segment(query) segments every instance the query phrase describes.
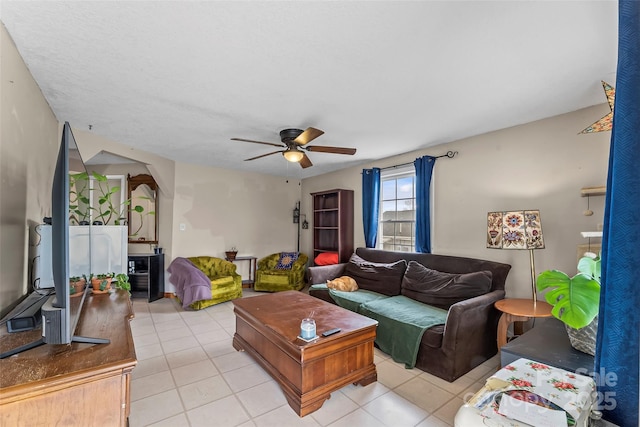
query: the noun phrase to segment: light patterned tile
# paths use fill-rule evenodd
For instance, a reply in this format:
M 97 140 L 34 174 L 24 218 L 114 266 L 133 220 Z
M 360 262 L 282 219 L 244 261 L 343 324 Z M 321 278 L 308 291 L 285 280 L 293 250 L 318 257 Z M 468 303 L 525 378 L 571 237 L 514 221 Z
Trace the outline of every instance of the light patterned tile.
M 320 425 L 327 426 L 348 414 L 358 409 L 358 405 L 356 404 L 344 394 L 338 391 L 332 393 L 330 399 L 326 400 L 320 409 L 310 414 Z
M 231 338 L 228 339 L 208 344 L 202 346 L 205 351 L 209 357 L 213 359 L 223 355 L 237 352 L 237 350 L 233 347 Z
M 219 375 L 219 372 L 211 360 L 207 359 L 191 364 L 178 367 L 171 371 L 177 386 L 181 386 L 218 375 Z
M 132 372 L 131 377 L 133 379 L 137 379 L 149 375 L 170 370 L 166 360 L 165 356 L 159 356 L 148 359 L 139 360 L 135 368 Z
M 172 311 L 174 312 L 152 312 L 151 316 L 155 324 L 157 329 L 162 328 L 177 328 L 178 322 L 184 323 L 178 312 Z
M 131 380 L 131 400 L 134 401 L 160 393 L 168 390 L 175 389 L 175 384 L 170 371 L 165 371 L 154 374 L 148 375 L 138 379 Z
M 186 365 L 198 362 L 206 359 L 209 357 L 207 355 L 201 347 L 195 347 L 184 350 L 167 354 L 166 357 L 168 363 L 171 369 L 174 369 Z
M 131 328 L 134 329 L 144 327 L 150 327 L 148 326 L 154 327 L 154 323 L 151 317 L 149 312 L 145 312 L 133 315 L 135 316 L 130 322 Z
M 387 427 L 373 416 L 367 412 L 360 408 L 352 412 L 332 423 L 327 427 L 352 427 L 356 426 L 377 427 Z
M 155 329 L 154 328 L 153 332 L 141 335 L 134 335 L 134 338 L 135 346 L 141 346 L 139 347 L 155 344 L 159 344 L 160 342 L 158 335 L 155 333 Z
M 452 382 L 449 382 L 445 380 L 425 372 L 423 372 L 419 377 L 435 385 L 440 388 L 453 394 L 459 394 L 473 384 L 476 381 L 467 376 L 463 376 Z
M 179 414 L 184 411 L 180 398 L 176 389 L 172 389 L 146 398 L 131 402 L 131 410 L 129 418 L 129 423 L 130 427 L 139 427 L 146 426 Z
M 464 403 L 462 399 L 458 397 L 454 397 L 453 399 L 448 402 L 434 413 L 435 416 L 451 425 L 454 425 L 455 416 L 460 408 Z
M 438 418 L 434 415 L 432 415 L 427 418 L 417 425 L 415 426 L 418 427 L 453 427 L 454 425 L 455 424 L 450 424 Z M 465 426 L 461 426 L 459 427 L 463 427 Z
M 351 384 L 341 389 L 340 391 L 356 403 L 360 405 L 363 405 L 386 393 L 390 391 L 390 389 L 379 382 L 374 382 L 364 387 L 357 385 Z
M 150 423 L 149 427 L 191 427 L 185 413 L 182 413 L 155 423 L 151 424 Z
M 139 326 L 132 326 L 131 330 L 132 332 L 132 337 L 137 338 L 145 335 L 152 334 L 157 336 L 155 327 L 153 324 L 149 325 L 145 325 L 143 324 Z
M 481 364 L 469 372 L 464 376 L 466 376 L 476 381 L 485 379 L 492 375 L 496 372 L 496 368 L 492 364 L 490 365 Z
M 233 333 L 228 333 L 225 329 L 221 328 L 219 329 L 210 331 L 205 333 L 201 333 L 195 334 L 196 339 L 201 345 L 205 345 L 216 342 L 223 341 L 227 341 L 232 337 Z
M 430 414 L 442 406 L 448 401 L 454 397 L 454 395 L 437 387 L 431 383 L 419 377 L 416 377 L 394 389 L 394 392 L 421 408 Z
M 195 347 L 200 348 L 198 341 L 192 335 L 168 341 L 161 342 L 161 345 L 165 354 L 167 354 Z
M 159 339 L 163 342 L 170 341 L 176 339 L 182 338 L 188 336 L 193 336 L 190 329 L 186 328 L 182 328 L 166 329 L 164 327 L 160 327 L 157 332 Z
M 136 354 L 136 357 L 139 361 L 165 355 L 159 343 L 145 346 L 141 346 L 135 345 L 135 342 L 134 342 Z
M 190 324 L 189 327 L 194 335 L 197 336 L 201 334 L 207 333 L 223 329 L 222 326 L 216 321 L 207 316 L 207 320 L 196 324 Z
M 193 409 L 187 412 L 187 416 L 190 422 L 191 427 L 230 426 L 235 426 L 247 422 L 250 418 L 236 397 L 232 395 Z
M 182 386 L 178 388 L 181 397 L 185 407 L 188 410 L 210 403 L 232 394 L 231 390 L 220 376 L 217 376 L 208 378 L 189 384 Z
M 287 403 L 285 396 L 280 387 L 273 381 L 270 381 L 239 392 L 235 394 L 250 414 L 252 418 L 266 413 Z
M 255 426 L 260 427 L 318 427 L 320 426 L 311 416 L 299 417 L 291 407 L 287 403 L 271 411 L 257 417 L 253 419 Z
M 429 414 L 422 409 L 394 393 L 387 393 L 365 405 L 363 409 L 387 426 L 414 426 L 426 418 Z
M 412 370 L 408 370 L 391 361 L 388 360 L 376 365 L 378 381 L 387 387 L 392 389 L 409 380 L 415 377 L 416 373 Z
M 485 381 L 481 381 L 479 382 L 473 383 L 472 385 L 460 393 L 459 392 L 458 397 L 462 398 L 463 401 L 466 402 L 478 391 L 485 386 Z
M 261 367 L 256 364 L 250 364 L 238 369 L 224 373 L 223 377 L 233 391 L 238 392 L 271 380 L 271 378 Z
M 240 352 L 236 351 L 236 352 L 225 354 L 221 356 L 215 357 L 212 359 L 220 371 L 224 373 L 233 370 L 246 366 L 252 363 L 255 363 L 251 357 L 244 352 Z

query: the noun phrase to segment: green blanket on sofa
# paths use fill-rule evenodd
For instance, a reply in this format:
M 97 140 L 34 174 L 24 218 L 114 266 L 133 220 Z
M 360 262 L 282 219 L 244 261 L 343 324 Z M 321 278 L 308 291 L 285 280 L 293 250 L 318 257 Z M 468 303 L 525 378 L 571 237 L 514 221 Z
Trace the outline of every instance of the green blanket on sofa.
M 369 291 L 359 299 L 358 295 L 362 289 L 352 293 L 330 290 L 330 294 L 337 304 L 379 321 L 375 343 L 381 350 L 392 356 L 393 360 L 399 363 L 404 363 L 406 368 L 414 368 L 422 336 L 427 329 L 436 325 L 445 324 L 448 311 L 430 306 L 401 295 L 388 297 L 382 295 L 378 298 L 372 298 L 374 293 Z M 359 300 L 362 301 L 355 311 L 354 302 Z

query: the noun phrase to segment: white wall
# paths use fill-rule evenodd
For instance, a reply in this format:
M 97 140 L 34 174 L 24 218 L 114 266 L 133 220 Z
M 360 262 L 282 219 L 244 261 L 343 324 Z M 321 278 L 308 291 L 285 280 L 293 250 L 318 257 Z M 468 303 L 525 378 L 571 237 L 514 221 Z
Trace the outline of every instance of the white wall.
M 362 168 L 385 167 L 410 162 L 423 155 L 441 155 L 450 150 L 459 152 L 454 159 L 438 159 L 434 170 L 432 187 L 435 198 L 432 233 L 432 249 L 434 253 L 475 257 L 509 263 L 512 267 L 507 283 L 507 296 L 527 298 L 530 294 L 531 283 L 528 251 L 486 250 L 485 240 L 487 211 L 519 209 L 540 209 L 546 249 L 535 251 L 536 273 L 553 268 L 575 274 L 577 245 L 587 243 L 579 234 L 580 231 L 594 230 L 602 220 L 604 212 L 604 197 L 592 197 L 589 204 L 595 215 L 588 217 L 583 215 L 588 200 L 580 196 L 580 188 L 606 184 L 610 132 L 578 136 L 580 131 L 607 113 L 609 105 L 603 104 L 574 112 L 438 146 L 303 180 L 302 185 L 302 211 L 312 223 L 310 192 L 341 188 L 354 189 L 354 242 L 356 247 L 363 246 L 361 172 Z M 303 231 L 302 249 L 312 254 L 312 229 Z
M 297 250 L 297 227 L 292 221 L 292 212 L 300 196 L 300 187 L 297 182 L 286 182 L 286 178 L 178 163 L 176 167 L 176 177 L 173 234 L 173 250 L 175 256 L 188 256 L 207 255 L 224 257 L 224 252 L 236 246 L 239 256 L 248 255 L 262 257 L 275 252 Z M 180 230 L 180 224 L 184 224 L 184 231 Z
M 19 54 L 4 25 L 0 25 L 0 49 L 1 53 L 0 72 L 0 155 L 0 315 L 19 298 L 28 292 L 28 228 L 43 222 L 42 217 L 51 215 L 51 187 L 61 132 L 56 118 Z

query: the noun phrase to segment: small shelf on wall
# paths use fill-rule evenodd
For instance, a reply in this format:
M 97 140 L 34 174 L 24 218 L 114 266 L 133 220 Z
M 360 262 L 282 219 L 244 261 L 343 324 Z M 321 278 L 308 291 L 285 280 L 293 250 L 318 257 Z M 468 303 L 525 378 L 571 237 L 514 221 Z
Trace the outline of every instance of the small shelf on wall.
M 581 190 L 581 196 L 583 197 L 598 196 L 604 196 L 606 193 L 606 186 L 599 186 L 597 187 L 583 187 Z
M 586 232 L 581 232 L 581 236 L 584 238 L 600 238 L 603 236 L 603 232 L 601 231 L 584 231 Z

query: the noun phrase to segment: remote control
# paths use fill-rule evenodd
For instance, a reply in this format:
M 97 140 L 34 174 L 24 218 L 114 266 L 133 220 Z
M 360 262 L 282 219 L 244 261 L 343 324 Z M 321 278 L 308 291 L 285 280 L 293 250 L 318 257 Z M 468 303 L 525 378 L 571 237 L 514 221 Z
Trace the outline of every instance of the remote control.
M 335 328 L 326 331 L 322 333 L 322 336 L 325 337 L 335 334 L 341 331 L 341 329 L 339 328 Z

